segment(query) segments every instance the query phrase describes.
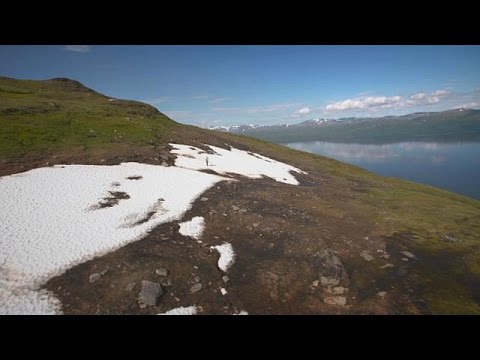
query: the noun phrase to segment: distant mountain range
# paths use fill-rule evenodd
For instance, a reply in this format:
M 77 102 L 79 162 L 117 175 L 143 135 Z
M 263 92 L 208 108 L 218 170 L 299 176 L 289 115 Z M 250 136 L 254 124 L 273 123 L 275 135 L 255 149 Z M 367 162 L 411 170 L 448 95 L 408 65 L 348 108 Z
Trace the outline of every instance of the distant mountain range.
M 480 110 L 462 108 L 440 112 L 426 112 L 416 113 L 400 116 L 387 116 L 375 118 L 358 118 L 354 117 L 337 119 L 312 119 L 295 124 L 256 125 L 217 126 L 210 129 L 246 135 L 278 143 L 283 143 L 305 141 L 330 141 L 334 142 L 383 143 L 402 141 L 480 141 Z

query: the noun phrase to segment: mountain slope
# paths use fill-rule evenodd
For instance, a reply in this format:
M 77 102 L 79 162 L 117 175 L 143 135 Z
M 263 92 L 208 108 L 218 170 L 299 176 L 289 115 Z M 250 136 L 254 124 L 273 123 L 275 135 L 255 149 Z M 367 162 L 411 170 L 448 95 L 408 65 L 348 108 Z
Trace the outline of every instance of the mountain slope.
M 155 228 L 144 238 L 108 254 L 81 264 L 50 280 L 45 287 L 62 301 L 64 313 L 120 313 L 157 314 L 181 306 L 199 305 L 205 314 L 226 314 L 245 310 L 251 314 L 342 314 L 480 314 L 480 202 L 439 189 L 398 179 L 381 177 L 359 168 L 330 159 L 243 136 L 206 130 L 179 124 L 145 104 L 108 98 L 70 80 L 30 81 L 0 78 L 0 176 L 55 164 L 99 164 L 110 165 L 131 161 L 172 167 L 176 157 L 169 143 L 183 144 L 205 148 L 204 143 L 224 148 L 232 147 L 257 153 L 299 168 L 308 174 L 294 174 L 300 185 L 279 183 L 269 178 L 253 179 L 233 175 L 237 182 L 221 182 L 203 194 L 184 215 L 184 222 L 198 215 L 206 218 L 202 244 L 180 234 L 177 222 L 165 223 Z M 136 303 L 140 284 L 142 280 L 163 281 L 165 292 L 157 306 L 142 308 Z M 229 270 L 227 283 L 217 266 L 218 255 L 208 247 L 230 242 L 236 253 L 235 263 Z M 89 281 L 90 275 L 108 270 L 95 284 Z M 200 292 L 190 291 L 198 279 L 204 285 Z M 168 269 L 168 276 L 160 279 L 156 272 L 160 268 Z M 223 287 L 229 292 L 224 297 L 219 291 Z
M 287 126 L 270 126 L 254 127 L 242 126 L 230 129 L 234 133 L 239 133 L 278 143 L 309 141 L 350 142 L 361 143 L 388 143 L 406 141 L 480 141 L 480 110 L 468 109 L 459 109 L 433 113 L 419 113 L 400 116 L 391 116 L 376 118 L 355 118 L 321 121 L 309 121 Z

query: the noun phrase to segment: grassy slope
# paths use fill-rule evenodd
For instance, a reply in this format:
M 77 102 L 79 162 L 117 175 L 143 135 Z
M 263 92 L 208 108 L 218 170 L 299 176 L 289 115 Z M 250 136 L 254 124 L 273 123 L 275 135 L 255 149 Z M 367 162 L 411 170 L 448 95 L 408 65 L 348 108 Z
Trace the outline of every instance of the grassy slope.
M 480 141 L 480 110 L 467 110 L 465 111 L 451 111 L 429 114 L 414 119 L 402 118 L 386 118 L 374 119 L 351 124 L 338 124 L 319 127 L 287 127 L 259 128 L 243 132 L 247 135 L 278 143 L 309 141 L 353 142 L 358 143 L 387 143 L 405 141 Z
M 168 141 L 184 142 L 194 145 L 205 142 L 221 146 L 226 143 L 245 149 L 249 149 L 302 168 L 319 179 L 324 177 L 330 179 L 324 186 L 335 195 L 327 199 L 314 199 L 318 211 L 328 213 L 343 209 L 364 215 L 373 225 L 376 236 L 392 239 L 395 246 L 407 248 L 423 259 L 415 269 L 419 279 L 417 285 L 427 305 L 426 312 L 441 313 L 480 313 L 477 293 L 480 283 L 480 202 L 436 188 L 398 179 L 381 177 L 359 168 L 317 155 L 305 153 L 249 137 L 210 131 L 178 124 L 148 105 L 132 102 L 116 100 L 111 102 L 105 97 L 70 81 L 23 81 L 0 78 L 0 160 L 5 163 L 27 159 L 29 154 L 36 153 L 63 151 L 81 146 L 92 152 L 98 149 L 114 149 L 127 143 L 136 146 L 152 145 L 165 146 Z M 445 242 L 442 238 L 446 233 L 462 241 L 454 243 Z
M 175 123 L 149 105 L 131 101 L 119 100 L 109 101 L 109 98 L 99 94 L 75 82 L 63 80 L 37 81 L 28 81 L 0 78 L 0 124 L 1 128 L 0 139 L 0 156 L 7 157 L 21 156 L 31 152 L 40 152 L 50 150 L 70 149 L 77 146 L 98 148 L 112 146 L 126 141 L 133 144 L 144 145 L 160 141 L 159 136 Z

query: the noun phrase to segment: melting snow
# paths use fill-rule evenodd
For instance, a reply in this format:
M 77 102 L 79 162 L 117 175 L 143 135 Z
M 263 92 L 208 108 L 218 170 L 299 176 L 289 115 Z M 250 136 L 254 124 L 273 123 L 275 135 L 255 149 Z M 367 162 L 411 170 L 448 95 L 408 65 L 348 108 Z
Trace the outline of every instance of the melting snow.
M 164 313 L 156 314 L 159 315 L 195 315 L 197 314 L 198 308 L 195 306 L 192 306 L 188 307 L 181 307 L 175 308 Z
M 0 221 L 0 313 L 12 314 L 57 313 L 59 302 L 45 291 L 37 292 L 40 286 L 53 277 L 80 263 L 109 252 L 143 237 L 152 229 L 161 223 L 178 220 L 190 207 L 192 202 L 207 189 L 225 178 L 209 174 L 185 169 L 134 163 L 126 163 L 114 166 L 71 165 L 42 168 L 0 178 L 0 192 L 1 196 Z M 121 191 L 131 196 L 109 207 L 94 207 L 109 196 L 109 191 Z M 133 181 L 125 179 L 131 175 L 142 176 L 141 180 Z
M 218 261 L 218 266 L 222 271 L 227 272 L 229 267 L 234 263 L 234 258 L 235 256 L 232 245 L 229 243 L 224 243 L 224 244 L 216 246 L 211 246 L 211 249 L 214 249 L 218 251 L 220 255 L 220 257 Z
M 182 235 L 194 238 L 198 240 L 201 236 L 203 232 L 205 222 L 203 217 L 199 216 L 195 216 L 197 217 L 194 217 L 189 221 L 184 222 L 180 223 L 180 227 L 179 231 Z
M 47 291 L 39 288 L 51 278 L 78 264 L 107 253 L 146 236 L 149 231 L 161 223 L 180 220 L 196 198 L 217 182 L 230 179 L 193 170 L 211 169 L 219 173 L 237 173 L 253 178 L 260 178 L 264 175 L 289 184 L 299 184 L 290 172 L 305 173 L 296 168 L 260 155 L 235 149 L 227 150 L 209 146 L 216 154 L 208 154 L 195 147 L 172 144 L 176 149 L 171 152 L 178 155 L 175 164 L 179 167 L 166 167 L 135 163 L 125 163 L 113 166 L 81 165 L 68 165 L 34 169 L 23 173 L 0 177 L 0 303 L 0 314 L 51 314 L 60 313 L 60 301 Z M 195 217 L 189 221 L 180 224 L 180 233 L 199 239 L 203 230 L 204 217 Z M 219 268 L 226 272 L 234 261 L 234 252 L 230 243 L 212 247 L 220 253 Z M 195 314 L 197 307 L 171 309 L 166 314 Z
M 228 150 L 213 146 L 208 145 L 215 153 L 209 154 L 198 148 L 185 145 L 169 144 L 175 148 L 171 152 L 178 155 L 175 161 L 176 166 L 195 170 L 204 169 L 209 169 L 221 174 L 232 173 L 243 175 L 252 178 L 260 178 L 264 175 L 284 183 L 295 185 L 300 184 L 290 172 L 305 173 L 305 172 L 297 168 L 261 155 L 232 148 Z

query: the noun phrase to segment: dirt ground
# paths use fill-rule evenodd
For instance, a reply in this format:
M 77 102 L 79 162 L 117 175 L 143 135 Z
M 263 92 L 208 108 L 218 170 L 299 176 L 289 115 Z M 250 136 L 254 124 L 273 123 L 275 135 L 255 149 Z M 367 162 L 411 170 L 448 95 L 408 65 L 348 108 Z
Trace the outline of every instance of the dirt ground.
M 408 266 L 394 249 L 388 249 L 389 260 L 377 256 L 388 247 L 385 240 L 372 235 L 373 225 L 360 213 L 355 213 L 347 208 L 330 210 L 324 206 L 318 206 L 319 202 L 328 203 L 328 196 L 338 196 L 329 190 L 328 178 L 324 178 L 321 185 L 315 182 L 316 175 L 295 175 L 301 184 L 297 186 L 282 184 L 269 179 L 256 180 L 238 177 L 238 181 L 221 182 L 203 194 L 180 221 L 186 221 L 195 216 L 203 216 L 207 223 L 200 243 L 179 233 L 177 222 L 163 224 L 155 228 L 147 237 L 106 255 L 77 266 L 58 277 L 51 279 L 45 286 L 62 301 L 64 314 L 158 314 L 179 306 L 200 306 L 203 314 L 233 314 L 245 309 L 250 314 L 383 314 L 419 311 L 412 304 L 402 280 L 408 274 Z M 142 308 L 137 301 L 142 279 L 161 283 L 164 292 L 157 306 Z M 231 242 L 236 255 L 235 261 L 226 275 L 217 267 L 218 253 L 209 247 Z M 368 263 L 359 254 L 366 250 L 376 258 Z M 89 281 L 90 274 L 106 271 L 94 284 Z M 155 269 L 168 269 L 168 277 L 156 276 Z M 202 283 L 202 290 L 193 294 L 190 289 L 197 282 Z M 322 276 L 333 279 L 330 285 L 322 285 Z M 325 303 L 344 298 L 346 303 Z M 385 264 L 395 264 L 392 268 L 378 269 Z M 226 296 L 219 293 L 222 287 L 227 290 Z M 383 298 L 377 294 L 382 291 L 388 292 Z M 221 278 L 228 275 L 228 283 Z

